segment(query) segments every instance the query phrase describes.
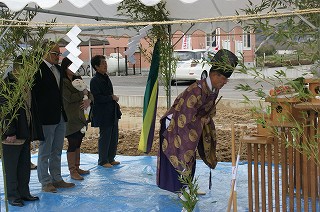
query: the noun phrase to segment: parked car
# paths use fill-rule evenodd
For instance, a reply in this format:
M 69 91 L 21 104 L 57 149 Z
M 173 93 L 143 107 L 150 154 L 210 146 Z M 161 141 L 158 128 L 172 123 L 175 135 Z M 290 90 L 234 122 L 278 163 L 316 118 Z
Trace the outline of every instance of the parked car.
M 203 62 L 208 59 L 208 54 L 210 54 L 207 50 L 203 49 L 198 49 L 194 50 L 176 50 L 173 52 L 173 56 L 177 59 L 177 64 L 176 71 L 172 78 L 172 81 L 191 81 L 203 79 L 207 77 L 209 73 L 210 69 L 211 66 L 207 63 Z

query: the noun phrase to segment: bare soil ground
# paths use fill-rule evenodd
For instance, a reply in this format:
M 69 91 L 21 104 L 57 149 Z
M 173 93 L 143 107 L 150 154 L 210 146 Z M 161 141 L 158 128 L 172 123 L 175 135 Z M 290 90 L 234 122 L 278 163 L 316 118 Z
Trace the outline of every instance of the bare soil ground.
M 236 150 L 238 151 L 239 140 L 241 133 L 248 134 L 254 134 L 256 131 L 256 126 L 255 119 L 253 118 L 249 109 L 241 109 L 219 108 L 217 110 L 217 114 L 214 118 L 217 132 L 217 156 L 219 161 L 231 161 L 231 123 L 234 123 L 235 129 Z M 119 141 L 117 154 L 121 155 L 135 156 L 142 155 L 146 154 L 138 150 L 138 146 L 140 137 L 142 121 L 142 108 L 121 107 L 123 115 L 119 123 Z M 99 133 L 99 129 L 95 128 L 89 127 L 81 147 L 81 151 L 85 153 L 98 153 L 98 148 L 97 148 Z M 165 108 L 158 108 L 157 112 L 156 131 L 152 151 L 147 155 L 157 155 L 159 143 L 159 120 L 166 110 Z M 242 147 L 242 159 L 246 159 L 246 148 L 244 144 Z M 64 150 L 67 146 L 67 142 L 65 142 Z

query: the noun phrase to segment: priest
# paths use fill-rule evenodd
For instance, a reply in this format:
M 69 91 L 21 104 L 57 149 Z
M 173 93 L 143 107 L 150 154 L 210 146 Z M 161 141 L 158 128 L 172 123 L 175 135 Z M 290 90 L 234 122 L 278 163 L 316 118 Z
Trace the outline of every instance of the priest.
M 230 50 L 220 49 L 214 56 L 211 62 L 212 66 L 208 77 L 192 84 L 177 97 L 171 107 L 160 120 L 160 144 L 157 165 L 157 184 L 159 188 L 174 192 L 180 192 L 183 186 L 184 186 L 179 179 L 181 175 L 194 177 L 196 165 L 196 152 L 197 148 L 200 156 L 207 166 L 213 169 L 217 165 L 216 152 L 216 138 L 215 125 L 212 119 L 216 112 L 216 102 L 220 89 L 228 82 L 228 78 L 230 77 L 238 63 L 238 59 Z

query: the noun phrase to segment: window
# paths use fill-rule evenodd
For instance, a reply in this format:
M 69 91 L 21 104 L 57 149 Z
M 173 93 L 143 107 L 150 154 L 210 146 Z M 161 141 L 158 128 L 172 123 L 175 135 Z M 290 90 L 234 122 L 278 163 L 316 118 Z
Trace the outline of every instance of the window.
M 245 31 L 243 35 L 243 45 L 244 49 L 251 49 L 251 39 L 250 32 Z
M 216 39 L 215 31 L 211 34 L 207 34 L 206 37 L 206 46 L 208 47 L 212 47 L 213 44 L 214 46 L 216 42 L 215 38 Z
M 199 51 L 188 50 L 184 51 L 174 51 L 173 54 L 174 57 L 177 58 L 178 61 L 197 60 L 199 60 L 203 59 L 205 52 L 206 51 Z
M 220 49 L 219 47 L 220 45 L 220 29 L 218 28 L 215 30 L 210 34 L 206 34 L 206 49 L 212 49 L 216 50 L 216 51 Z

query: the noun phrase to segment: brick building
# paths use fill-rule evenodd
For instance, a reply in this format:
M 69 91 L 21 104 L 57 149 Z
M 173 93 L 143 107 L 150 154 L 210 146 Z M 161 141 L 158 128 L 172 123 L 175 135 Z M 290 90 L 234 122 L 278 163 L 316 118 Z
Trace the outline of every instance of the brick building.
M 247 66 L 253 66 L 255 61 L 255 35 L 252 33 L 244 31 L 241 27 L 235 27 L 229 32 L 227 32 L 222 29 L 218 28 L 210 34 L 206 34 L 205 32 L 198 30 L 191 35 L 188 36 L 188 48 L 195 49 L 207 49 L 213 51 L 223 48 L 234 52 Z M 129 39 L 129 37 L 124 36 L 119 38 L 111 37 L 107 38 L 107 45 L 91 46 L 90 50 L 88 46 L 81 46 L 79 47 L 82 52 L 80 57 L 84 62 L 84 67 L 89 67 L 90 57 L 99 54 L 108 56 L 112 53 L 118 53 L 124 57 L 126 56 L 122 53 L 126 50 Z M 141 55 L 137 47 L 137 52 L 135 53 L 136 63 L 135 65 L 127 63 L 128 70 L 135 68 L 135 73 L 139 73 L 149 70 L 150 64 L 142 54 Z M 184 46 L 185 39 L 183 39 L 183 32 L 178 31 L 173 34 L 172 44 L 175 44 L 174 49 L 182 49 Z M 142 47 L 148 51 L 152 51 L 147 42 L 142 39 L 140 43 Z

